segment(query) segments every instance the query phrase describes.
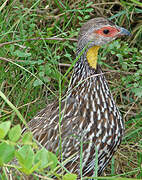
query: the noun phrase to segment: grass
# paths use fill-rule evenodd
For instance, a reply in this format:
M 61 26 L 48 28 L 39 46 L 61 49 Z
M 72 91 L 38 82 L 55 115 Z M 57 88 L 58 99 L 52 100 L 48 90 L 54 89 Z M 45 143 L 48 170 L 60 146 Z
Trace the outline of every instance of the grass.
M 0 2 L 0 10 L 1 14 L 0 19 L 0 87 L 1 94 L 0 103 L 0 122 L 10 120 L 13 126 L 20 123 L 22 125 L 23 119 L 21 122 L 22 117 L 28 122 L 37 112 L 55 99 L 61 98 L 68 86 L 72 68 L 75 61 L 76 42 L 72 39 L 77 37 L 77 34 L 82 24 L 89 19 L 95 17 L 103 16 L 107 17 L 118 24 L 130 30 L 132 35 L 129 39 L 117 40 L 101 49 L 99 57 L 100 61 L 105 72 L 113 95 L 125 119 L 125 125 L 126 129 L 124 139 L 118 151 L 115 155 L 112 165 L 108 166 L 105 172 L 108 176 L 128 178 L 142 178 L 142 171 L 141 167 L 142 163 L 142 104 L 142 66 L 141 62 L 142 56 L 141 43 L 142 33 L 142 22 L 141 18 L 142 8 L 141 2 L 136 0 L 120 1 L 101 1 L 97 0 L 93 3 L 87 0 L 81 1 L 65 1 L 57 0 L 51 1 L 29 0 L 17 1 L 13 0 L 9 1 L 4 0 Z M 57 40 L 45 40 L 45 38 L 51 38 L 56 36 Z M 5 170 L 2 174 L 7 174 Z M 60 81 L 64 79 L 62 84 Z

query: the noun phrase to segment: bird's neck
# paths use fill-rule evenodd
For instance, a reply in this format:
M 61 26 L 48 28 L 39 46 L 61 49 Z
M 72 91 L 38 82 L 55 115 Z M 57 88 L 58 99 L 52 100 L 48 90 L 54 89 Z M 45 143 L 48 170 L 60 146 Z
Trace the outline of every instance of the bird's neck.
M 87 49 L 83 52 L 83 54 L 81 50 L 77 51 L 77 55 L 78 57 L 81 52 L 82 54 L 81 55 L 75 65 L 72 77 L 72 80 L 70 86 L 71 89 L 76 86 L 77 86 L 84 81 L 89 83 L 90 81 L 95 83 L 96 79 L 99 79 L 101 75 L 102 77 L 103 75 L 102 71 L 101 69 L 97 62 L 98 51 L 100 47 L 98 46 L 94 46 L 92 47 Z
M 90 67 L 94 69 L 98 68 L 97 67 L 98 53 L 98 49 L 99 51 L 100 46 L 94 46 L 90 48 L 89 48 L 86 54 L 87 61 Z
M 89 76 L 90 75 L 92 75 L 98 73 L 98 69 L 100 69 L 99 65 L 98 64 L 98 53 L 100 46 L 93 46 L 84 50 L 84 48 L 78 48 L 77 51 L 77 57 L 79 57 L 78 61 L 77 61 L 75 66 L 74 69 L 74 74 L 79 75 L 79 73 L 82 77 L 85 76 L 85 78 Z

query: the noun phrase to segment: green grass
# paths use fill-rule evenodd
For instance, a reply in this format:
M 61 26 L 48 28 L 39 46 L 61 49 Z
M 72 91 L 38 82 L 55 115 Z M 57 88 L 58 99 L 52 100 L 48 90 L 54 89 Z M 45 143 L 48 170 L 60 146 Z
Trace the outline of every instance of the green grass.
M 137 178 L 141 179 L 142 177 L 142 117 L 142 48 L 142 22 L 141 18 L 142 8 L 142 3 L 136 0 L 120 1 L 116 3 L 113 1 L 102 1 L 96 0 L 94 4 L 86 0 L 70 1 L 66 0 L 42 1 L 38 0 L 8 1 L 0 1 L 0 10 L 1 14 L 0 19 L 0 121 L 3 122 L 9 120 L 13 126 L 20 123 L 22 126 L 24 119 L 28 122 L 34 115 L 48 103 L 56 99 L 61 99 L 68 86 L 72 68 L 75 61 L 76 42 L 71 39 L 76 38 L 81 25 L 90 18 L 103 16 L 107 17 L 119 25 L 124 27 L 131 31 L 132 35 L 128 38 L 117 40 L 101 49 L 99 57 L 101 63 L 108 80 L 113 95 L 125 119 L 126 130 L 124 139 L 118 151 L 115 155 L 112 165 L 108 166 L 105 172 L 109 177 Z M 6 177 L 7 172 L 4 166 L 1 170 L 1 178 Z M 47 40 L 43 39 L 55 37 L 63 39 L 55 40 Z M 46 175 L 46 172 L 41 172 L 42 177 Z

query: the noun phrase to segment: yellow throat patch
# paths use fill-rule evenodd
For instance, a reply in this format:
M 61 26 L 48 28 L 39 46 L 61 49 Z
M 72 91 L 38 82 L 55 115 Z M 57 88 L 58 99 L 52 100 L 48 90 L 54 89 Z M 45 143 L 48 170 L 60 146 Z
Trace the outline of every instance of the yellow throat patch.
M 96 69 L 97 65 L 97 60 L 98 56 L 97 58 L 98 54 L 98 51 L 100 47 L 101 46 L 94 46 L 90 48 L 87 52 L 87 60 L 89 64 L 92 68 Z

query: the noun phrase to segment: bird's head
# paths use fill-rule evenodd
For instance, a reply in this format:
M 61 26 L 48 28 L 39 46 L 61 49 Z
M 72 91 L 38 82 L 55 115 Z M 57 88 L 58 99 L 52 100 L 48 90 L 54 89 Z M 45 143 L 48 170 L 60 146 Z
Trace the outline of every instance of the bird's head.
M 96 56 L 97 57 L 98 50 L 100 47 L 101 46 L 108 43 L 112 41 L 118 37 L 126 35 L 130 35 L 130 32 L 124 28 L 118 26 L 113 23 L 107 19 L 103 18 L 99 17 L 101 18 L 95 18 L 90 20 L 83 25 L 80 30 L 78 38 L 78 50 L 81 49 L 82 49 L 86 46 L 88 46 L 87 49 L 88 50 L 87 54 L 87 58 L 88 62 L 93 62 L 91 66 L 95 68 L 96 68 L 96 62 L 92 59 Z
M 78 37 L 78 46 L 80 45 L 84 45 L 84 46 L 90 43 L 90 46 L 100 46 L 106 44 L 110 42 L 118 37 L 126 35 L 130 35 L 130 32 L 124 28 L 120 27 L 116 25 L 112 22 L 107 19 L 101 17 L 99 18 L 95 18 L 90 20 L 83 25 L 80 30 Z

